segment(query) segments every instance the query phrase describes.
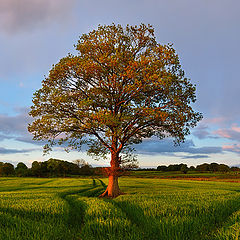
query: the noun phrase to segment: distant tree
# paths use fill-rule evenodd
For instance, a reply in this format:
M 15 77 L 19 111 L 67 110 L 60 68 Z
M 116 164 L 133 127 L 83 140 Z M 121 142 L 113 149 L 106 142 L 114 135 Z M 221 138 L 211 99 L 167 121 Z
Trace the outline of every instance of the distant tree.
M 47 168 L 51 176 L 59 176 L 63 174 L 64 173 L 64 169 L 62 163 L 61 165 L 61 160 L 50 158 L 47 162 Z
M 28 168 L 23 162 L 19 162 L 17 165 L 17 167 L 15 169 L 17 176 L 27 176 L 28 172 Z
M 219 164 L 217 163 L 211 163 L 209 167 L 210 171 L 215 172 L 219 171 Z
M 77 165 L 79 169 L 78 168 L 78 173 L 81 175 L 92 175 L 94 171 L 93 170 L 92 166 L 87 162 L 83 159 L 77 159 L 72 162 Z
M 87 165 L 82 166 L 79 170 L 79 174 L 82 175 L 92 175 L 93 174 L 93 170 L 91 166 L 86 164 Z
M 158 171 L 167 171 L 167 166 L 163 165 L 159 166 L 157 168 Z
M 230 168 L 230 170 L 236 172 L 240 171 L 240 168 L 238 167 L 234 167 L 234 166 Z
M 21 169 L 25 169 L 25 170 L 29 168 L 22 162 L 19 162 L 17 165 L 16 170 Z
M 15 171 L 14 170 L 14 166 L 10 163 L 4 163 L 2 168 L 3 174 L 4 175 L 9 176 L 10 175 L 14 175 Z
M 0 162 L 0 176 L 4 175 L 3 174 L 3 167 L 4 163 L 2 162 Z
M 56 159 L 50 158 L 49 160 L 42 162 L 40 162 L 34 161 L 32 164 L 31 172 L 33 176 L 50 177 L 60 176 L 64 177 L 68 174 L 69 175 L 75 175 L 79 174 L 79 167 L 75 164 L 67 161 Z
M 167 167 L 167 171 L 180 171 L 181 169 L 182 164 L 172 164 Z
M 77 159 L 72 162 L 75 164 L 80 168 L 86 165 L 88 165 L 88 163 L 83 159 Z
M 185 174 L 188 172 L 188 168 L 186 164 L 182 164 L 181 167 L 180 171 Z
M 162 139 L 166 137 L 172 137 L 177 144 L 183 141 L 190 131 L 202 117 L 200 113 L 193 111 L 191 103 L 196 101 L 195 87 L 185 76 L 180 64 L 178 56 L 171 45 L 162 45 L 157 42 L 154 34 L 154 30 L 150 25 L 128 26 L 124 29 L 121 25 L 113 24 L 109 26 L 100 26 L 88 34 L 83 34 L 76 45 L 77 55 L 68 55 L 52 68 L 48 76 L 42 83 L 42 88 L 34 94 L 33 103 L 30 114 L 36 120 L 27 128 L 34 136 L 34 140 L 49 140 L 49 144 L 45 145 L 45 151 L 49 151 L 54 144 L 66 144 L 71 149 L 80 149 L 83 143 L 88 145 L 88 154 L 102 157 L 111 154 L 110 167 L 105 169 L 109 177 L 109 184 L 102 196 L 115 197 L 121 194 L 118 183 L 118 178 L 122 171 L 123 165 L 127 163 L 136 163 L 136 159 L 129 154 L 128 162 L 122 159 L 131 152 L 131 145 L 141 143 L 143 139 L 156 136 Z
M 228 166 L 224 164 L 220 164 L 218 168 L 218 171 L 223 172 L 228 172 L 230 170 L 229 166 Z
M 191 171 L 195 171 L 197 169 L 193 166 L 190 166 L 189 169 Z
M 197 165 L 196 170 L 201 172 L 202 170 L 202 172 L 206 171 L 210 171 L 210 165 L 206 163 L 199 165 Z
M 35 161 L 33 162 L 32 163 L 31 171 L 34 176 L 40 177 L 42 175 L 41 168 L 41 164 L 39 162 Z

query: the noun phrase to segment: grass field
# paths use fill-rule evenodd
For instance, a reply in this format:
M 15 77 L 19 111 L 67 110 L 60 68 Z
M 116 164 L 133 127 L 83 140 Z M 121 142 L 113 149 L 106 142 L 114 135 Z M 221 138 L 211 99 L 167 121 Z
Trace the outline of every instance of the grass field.
M 57 178 L 48 179 L 28 178 L 0 178 L 0 240 L 25 240 L 29 239 L 40 240 L 72 240 L 76 239 L 89 240 L 161 240 L 208 239 L 235 240 L 240 239 L 240 188 L 239 183 L 223 182 L 158 179 L 121 177 L 120 182 L 121 189 L 127 194 L 113 200 L 107 199 L 98 199 L 97 196 L 104 190 L 107 179 L 76 179 L 67 178 L 63 179 Z
M 212 180 L 211 179 L 217 180 L 220 179 L 220 180 L 224 179 L 228 180 L 232 179 L 237 181 L 239 180 L 240 182 L 240 176 L 239 172 L 229 172 L 225 173 L 217 172 L 206 172 L 190 171 L 189 170 L 187 174 L 182 173 L 179 171 L 168 171 L 164 172 L 160 171 L 132 171 L 128 172 L 128 177 L 132 177 L 141 178 L 141 177 L 146 178 L 152 178 L 171 179 L 192 179 L 199 178 Z

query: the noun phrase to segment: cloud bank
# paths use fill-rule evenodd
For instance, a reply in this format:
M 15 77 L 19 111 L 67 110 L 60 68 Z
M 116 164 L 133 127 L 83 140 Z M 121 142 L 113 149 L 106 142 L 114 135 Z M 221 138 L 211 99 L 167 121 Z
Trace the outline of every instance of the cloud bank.
M 213 146 L 207 147 L 196 147 L 193 141 L 191 140 L 187 140 L 179 146 L 174 146 L 172 140 L 170 139 L 159 140 L 155 139 L 150 139 L 148 140 L 144 140 L 142 144 L 136 145 L 135 146 L 137 153 L 145 155 L 169 154 L 174 153 L 179 153 L 198 154 L 196 155 L 203 154 L 211 154 L 222 153 L 222 147 L 211 147 Z
M 16 115 L 12 116 L 4 115 L 5 114 L 0 114 L 0 141 L 7 139 L 14 139 L 18 141 L 29 143 L 34 143 L 32 139 L 32 138 L 31 134 L 29 134 L 27 129 L 28 125 L 32 120 L 32 118 L 28 115 L 29 109 L 30 108 L 23 108 L 16 110 L 18 111 Z

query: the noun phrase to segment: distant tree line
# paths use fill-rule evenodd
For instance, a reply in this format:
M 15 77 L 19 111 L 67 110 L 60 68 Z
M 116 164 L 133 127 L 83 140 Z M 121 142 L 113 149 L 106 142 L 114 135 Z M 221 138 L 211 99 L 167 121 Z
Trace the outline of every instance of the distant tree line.
M 75 176 L 79 175 L 81 176 L 102 175 L 102 168 L 100 167 L 94 168 L 85 161 L 83 159 L 79 159 L 72 162 L 56 159 L 50 158 L 49 160 L 41 162 L 35 161 L 32 164 L 31 168 L 28 168 L 23 162 L 19 162 L 15 168 L 13 164 L 0 162 L 0 176 L 8 176 L 31 177 L 58 177 Z M 156 168 L 140 168 L 128 169 L 126 170 L 149 171 L 162 171 L 164 172 L 179 171 L 183 173 L 187 173 L 188 171 L 205 172 L 221 172 L 240 171 L 240 167 L 229 167 L 228 165 L 215 163 L 205 163 L 195 166 L 197 167 L 192 166 L 188 167 L 187 164 L 180 163 L 182 164 L 161 165 Z
M 50 158 L 49 160 L 42 162 L 34 161 L 32 164 L 31 168 L 28 168 L 23 162 L 19 162 L 15 168 L 13 164 L 0 162 L 0 176 L 12 176 L 27 177 L 25 176 L 34 177 L 64 177 L 74 175 L 92 175 L 94 172 L 94 170 L 88 163 L 81 159 L 79 160 L 75 160 L 74 162 L 70 162 L 62 160 Z
M 240 168 L 236 167 L 229 167 L 228 165 L 215 163 L 205 163 L 195 166 L 197 167 L 192 166 L 188 167 L 186 164 L 182 164 L 175 164 L 167 166 L 163 165 L 157 167 L 157 170 L 166 172 L 169 171 L 180 171 L 184 173 L 186 173 L 189 171 L 208 172 L 223 172 L 236 171 L 240 171 Z

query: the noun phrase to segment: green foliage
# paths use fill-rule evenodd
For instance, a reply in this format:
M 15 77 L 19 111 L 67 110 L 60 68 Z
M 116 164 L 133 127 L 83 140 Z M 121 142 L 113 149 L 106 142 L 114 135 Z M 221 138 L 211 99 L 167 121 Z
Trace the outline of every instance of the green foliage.
M 182 163 L 180 164 L 172 164 L 168 166 L 162 165 L 157 167 L 157 170 L 160 171 L 182 171 L 182 169 L 187 169 L 193 171 L 206 172 L 210 171 L 211 172 L 219 172 L 240 171 L 240 168 L 236 167 L 230 167 L 224 164 L 213 163 L 209 164 L 210 163 L 204 163 L 196 166 L 196 169 L 194 166 L 190 166 L 190 168 L 188 169 L 187 165 Z
M 42 165 L 40 162 L 35 161 L 31 163 L 33 164 L 32 165 L 31 172 L 33 176 L 37 176 L 37 177 L 41 176 L 42 172 L 42 167 L 41 169 Z
M 213 163 L 209 164 L 207 163 L 203 163 L 205 164 L 198 165 L 196 168 L 197 171 L 202 171 L 202 172 L 206 171 L 217 172 L 226 172 L 230 171 L 230 167 L 224 164 Z
M 82 166 L 79 162 L 75 163 L 70 162 L 62 160 L 50 158 L 49 160 L 44 162 L 40 162 L 34 161 L 32 164 L 32 168 L 30 169 L 31 173 L 31 176 L 52 177 L 58 177 L 62 176 L 63 177 L 71 175 L 92 175 L 93 171 L 92 167 L 85 162 Z
M 11 163 L 4 163 L 2 166 L 2 174 L 6 176 L 11 176 L 15 174 L 14 167 Z
M 4 163 L 2 162 L 0 162 L 0 176 L 3 176 L 3 167 Z
M 182 164 L 180 171 L 185 174 L 188 172 L 188 168 L 186 164 Z
M 224 164 L 220 164 L 218 168 L 218 171 L 223 172 L 227 172 L 231 169 L 226 165 Z
M 171 164 L 168 166 L 162 165 L 157 167 L 157 170 L 160 171 L 184 171 L 182 170 L 187 171 L 188 169 L 188 168 L 186 164 L 180 163 L 182 164 Z M 184 173 L 186 173 L 185 171 Z
M 16 169 L 15 167 L 15 172 L 17 176 L 24 177 L 22 176 L 27 176 L 29 175 L 29 171 L 27 166 L 22 162 L 19 162 L 17 165 Z
M 28 169 L 26 165 L 22 162 L 19 162 L 17 165 L 17 166 L 15 170 L 23 169 L 26 170 Z

